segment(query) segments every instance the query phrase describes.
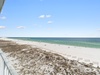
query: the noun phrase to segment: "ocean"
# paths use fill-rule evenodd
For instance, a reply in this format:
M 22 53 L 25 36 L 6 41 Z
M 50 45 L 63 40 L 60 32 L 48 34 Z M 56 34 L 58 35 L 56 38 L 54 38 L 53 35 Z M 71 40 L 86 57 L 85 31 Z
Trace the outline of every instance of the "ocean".
M 30 37 L 10 37 L 8 38 L 17 39 L 23 40 L 32 41 L 43 42 L 57 44 L 67 45 L 78 46 L 83 47 L 96 48 L 100 48 L 100 38 L 45 38 L 47 37 L 43 38 L 37 37 L 38 38 Z

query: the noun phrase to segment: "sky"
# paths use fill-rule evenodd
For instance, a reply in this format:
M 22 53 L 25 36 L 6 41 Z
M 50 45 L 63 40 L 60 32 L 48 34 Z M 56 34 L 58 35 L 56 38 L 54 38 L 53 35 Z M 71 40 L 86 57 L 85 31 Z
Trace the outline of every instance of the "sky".
M 0 15 L 0 37 L 100 37 L 100 0 L 6 0 L 2 11 Z

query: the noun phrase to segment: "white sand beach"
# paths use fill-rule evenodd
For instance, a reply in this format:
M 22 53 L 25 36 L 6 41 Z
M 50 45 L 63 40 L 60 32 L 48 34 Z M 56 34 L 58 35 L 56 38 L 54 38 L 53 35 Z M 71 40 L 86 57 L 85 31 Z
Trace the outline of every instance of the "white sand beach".
M 70 59 L 79 60 L 77 61 L 88 63 L 93 63 L 95 67 L 96 66 L 100 66 L 100 49 L 92 48 L 79 47 L 66 45 L 53 44 L 40 42 L 26 41 L 14 39 L 2 38 L 0 38 L 0 39 L 5 40 L 9 40 L 15 42 L 19 44 L 27 44 L 32 46 L 33 48 L 34 46 L 40 48 L 49 52 L 51 52 L 59 54 Z

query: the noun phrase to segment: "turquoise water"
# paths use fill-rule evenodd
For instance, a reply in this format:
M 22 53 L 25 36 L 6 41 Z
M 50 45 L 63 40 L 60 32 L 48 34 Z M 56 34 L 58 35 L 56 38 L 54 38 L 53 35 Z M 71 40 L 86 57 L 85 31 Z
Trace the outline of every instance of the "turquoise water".
M 30 37 L 32 38 L 28 37 L 13 37 L 13 39 L 18 39 L 32 41 L 42 42 L 51 43 L 60 44 L 69 45 L 76 46 L 87 47 L 96 48 L 100 48 L 100 38 L 34 38 Z M 12 38 L 11 36 L 10 38 Z

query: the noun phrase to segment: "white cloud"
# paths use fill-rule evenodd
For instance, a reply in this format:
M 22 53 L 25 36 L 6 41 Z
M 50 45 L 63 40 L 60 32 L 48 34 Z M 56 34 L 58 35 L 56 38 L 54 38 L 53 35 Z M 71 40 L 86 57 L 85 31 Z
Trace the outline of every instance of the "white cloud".
M 45 19 L 45 15 L 40 15 L 39 18 L 43 19 L 44 17 Z
M 19 26 L 16 28 L 20 29 L 24 29 L 26 27 L 22 26 Z
M 5 20 L 7 18 L 5 16 L 1 16 L 0 19 Z
M 49 24 L 50 24 L 54 23 L 51 21 L 46 22 Z
M 46 15 L 46 18 L 50 18 L 52 16 L 50 15 Z
M 3 26 L 0 26 L 0 29 L 5 29 L 7 27 Z
M 40 15 L 39 18 L 50 18 L 52 16 L 50 15 Z

